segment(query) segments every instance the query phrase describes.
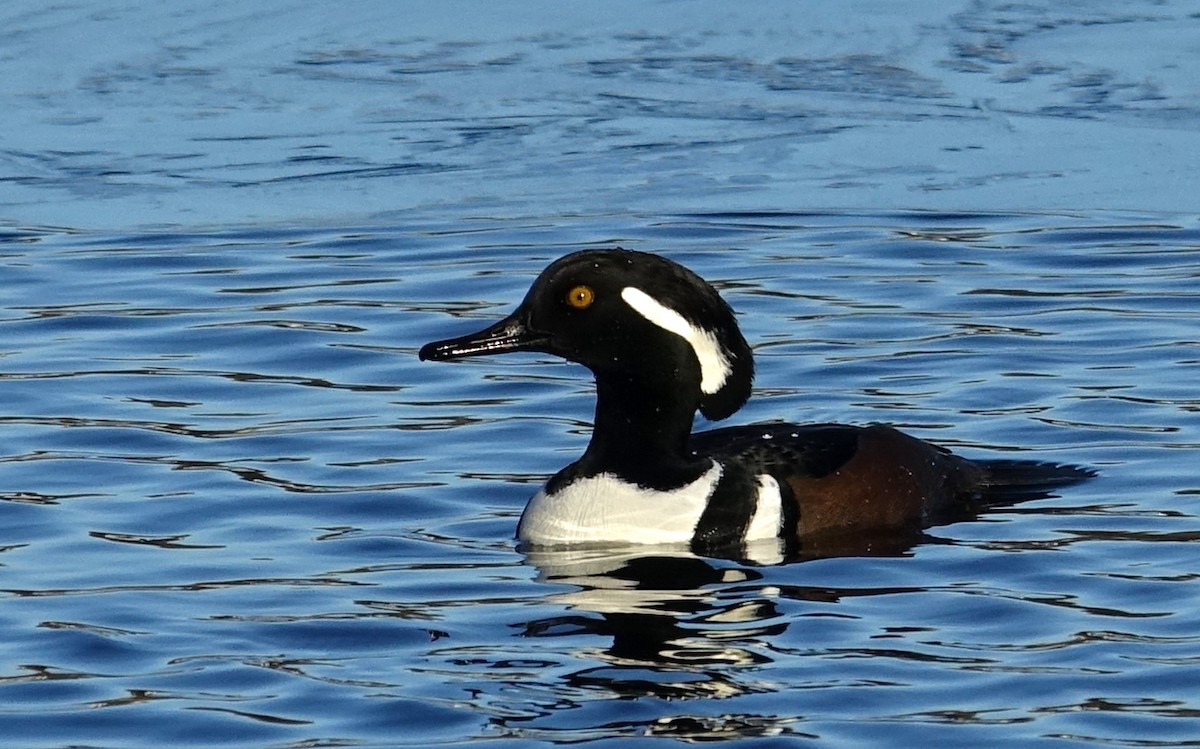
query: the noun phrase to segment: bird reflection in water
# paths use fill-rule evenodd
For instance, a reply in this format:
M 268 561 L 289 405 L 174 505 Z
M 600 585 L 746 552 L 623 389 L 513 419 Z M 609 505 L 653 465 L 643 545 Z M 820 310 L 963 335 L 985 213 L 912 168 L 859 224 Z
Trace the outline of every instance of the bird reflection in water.
M 683 548 L 633 546 L 621 548 L 524 549 L 527 561 L 538 570 L 538 580 L 564 589 L 543 599 L 563 612 L 523 623 L 521 635 L 532 638 L 584 637 L 591 643 L 578 654 L 592 665 L 561 676 L 564 687 L 592 692 L 601 690 L 621 698 L 649 697 L 672 700 L 725 698 L 778 691 L 778 686 L 764 682 L 761 667 L 774 661 L 776 646 L 771 642 L 788 628 L 791 619 L 780 611 L 780 603 L 787 600 L 831 603 L 848 596 L 870 596 L 905 592 L 909 589 L 858 587 L 846 590 L 779 583 L 779 562 L 795 563 L 834 556 L 901 556 L 919 540 L 932 540 L 918 529 L 899 537 L 893 528 L 884 540 L 860 535 L 853 539 L 827 540 L 782 560 L 783 548 L 746 550 L 777 564 L 700 557 Z M 699 739 L 780 734 L 796 735 L 796 716 L 732 714 L 718 715 L 678 715 L 641 725 L 641 732 Z

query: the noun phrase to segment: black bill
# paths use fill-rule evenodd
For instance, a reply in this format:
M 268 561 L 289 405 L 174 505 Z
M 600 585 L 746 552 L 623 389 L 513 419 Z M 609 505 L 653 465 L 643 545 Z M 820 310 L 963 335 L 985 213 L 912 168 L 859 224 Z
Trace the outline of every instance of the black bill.
M 461 337 L 428 343 L 420 349 L 419 356 L 421 360 L 445 361 L 470 356 L 486 355 L 517 351 L 544 351 L 549 339 L 546 336 L 532 331 L 521 321 L 513 315 L 481 331 Z

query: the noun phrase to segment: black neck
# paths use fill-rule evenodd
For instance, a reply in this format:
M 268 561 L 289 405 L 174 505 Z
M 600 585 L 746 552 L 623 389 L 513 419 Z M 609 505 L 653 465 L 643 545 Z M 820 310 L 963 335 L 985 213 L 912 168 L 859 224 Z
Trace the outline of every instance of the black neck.
M 663 490 L 673 489 L 693 481 L 711 465 L 708 460 L 698 460 L 688 455 L 688 443 L 698 398 L 690 394 L 698 391 L 698 385 L 688 388 L 689 383 L 675 382 L 653 383 L 615 375 L 597 374 L 597 399 L 595 421 L 591 441 L 583 457 L 568 469 L 578 476 L 589 476 L 607 472 L 645 487 Z

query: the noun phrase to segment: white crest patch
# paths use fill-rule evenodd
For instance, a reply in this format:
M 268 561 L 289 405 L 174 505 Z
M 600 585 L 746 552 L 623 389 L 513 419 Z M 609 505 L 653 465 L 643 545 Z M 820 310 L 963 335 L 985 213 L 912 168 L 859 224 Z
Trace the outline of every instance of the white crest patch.
M 715 335 L 709 331 L 696 327 L 677 312 L 663 305 L 649 295 L 635 287 L 625 287 L 621 293 L 622 298 L 630 307 L 652 323 L 683 338 L 694 350 L 701 369 L 701 391 L 706 394 L 714 394 L 725 384 L 732 370 L 730 363 Z
M 552 495 L 540 490 L 528 503 L 518 525 L 517 536 L 519 540 L 538 545 L 552 546 L 594 542 L 645 544 L 688 543 L 722 472 L 721 465 L 714 463 L 710 469 L 690 484 L 672 491 L 651 490 L 626 482 L 611 474 L 605 473 L 571 482 Z

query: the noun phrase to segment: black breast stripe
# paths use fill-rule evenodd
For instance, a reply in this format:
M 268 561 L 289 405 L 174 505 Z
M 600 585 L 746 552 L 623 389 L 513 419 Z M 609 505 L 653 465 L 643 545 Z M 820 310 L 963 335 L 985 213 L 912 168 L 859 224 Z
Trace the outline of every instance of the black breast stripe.
M 744 544 L 748 528 L 757 508 L 759 489 L 757 474 L 729 464 L 723 466 L 722 474 L 708 499 L 705 509 L 696 525 L 691 543 L 692 552 L 703 555 L 711 555 L 715 552 L 738 547 Z

